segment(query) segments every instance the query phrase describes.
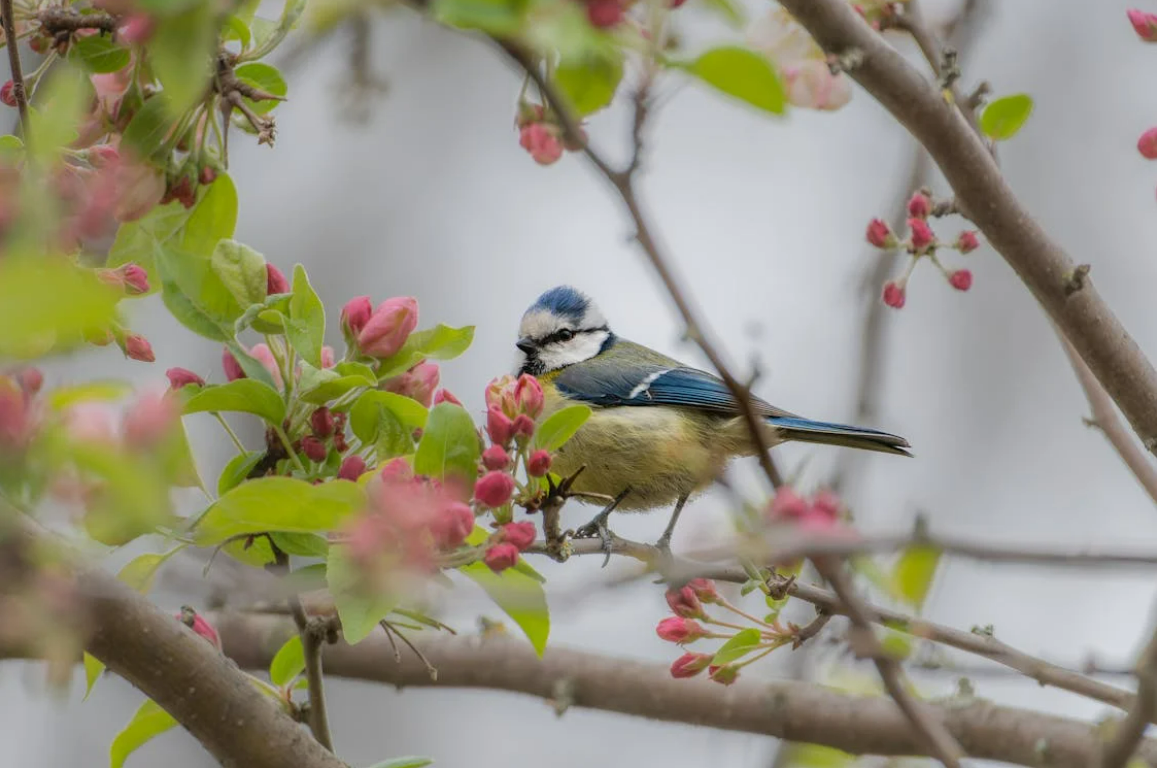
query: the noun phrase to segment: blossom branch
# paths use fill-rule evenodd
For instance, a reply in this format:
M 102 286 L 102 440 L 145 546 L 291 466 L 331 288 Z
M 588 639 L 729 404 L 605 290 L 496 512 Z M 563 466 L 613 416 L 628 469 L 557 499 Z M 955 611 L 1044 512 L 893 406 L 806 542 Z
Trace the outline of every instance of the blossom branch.
M 1071 343 L 1124 414 L 1148 450 L 1157 447 L 1157 371 L 1087 278 L 1076 292 L 1065 290 L 1076 265 L 1059 245 L 1050 238 L 1014 195 L 984 144 L 954 106 L 947 104 L 926 79 L 840 0 L 781 0 L 782 5 L 805 27 L 827 53 L 838 55 L 853 50 L 862 54 L 862 63 L 848 72 L 926 147 L 954 190 L 958 203 L 1017 273 Z
M 71 34 L 81 30 L 88 30 L 92 29 L 111 34 L 116 31 L 117 19 L 109 13 L 99 12 L 84 14 L 79 13 L 75 8 L 67 6 L 52 6 L 39 10 L 34 17 L 39 21 L 43 31 L 50 36 L 55 36 L 61 33 Z
M 1147 727 L 1157 714 L 1157 631 L 1154 631 L 1144 650 L 1138 663 L 1137 675 L 1139 680 L 1137 696 L 1122 722 L 1118 723 L 1114 734 L 1105 744 L 1102 752 L 1100 768 L 1124 768 L 1135 753 Z
M 329 728 L 325 696 L 321 649 L 326 631 L 324 624 L 329 620 L 318 617 L 311 619 L 307 614 L 300 597 L 292 592 L 288 597 L 287 603 L 302 643 L 309 702 L 308 719 L 310 729 L 315 739 L 330 752 L 334 751 L 332 736 Z M 274 550 L 276 558 L 275 568 L 284 576 L 289 572 L 289 558 L 270 540 L 270 545 Z
M 18 49 L 14 18 L 13 0 L 0 0 L 0 21 L 5 39 L 13 85 L 12 92 L 18 108 L 21 126 L 26 144 L 31 140 L 28 110 L 28 98 Z

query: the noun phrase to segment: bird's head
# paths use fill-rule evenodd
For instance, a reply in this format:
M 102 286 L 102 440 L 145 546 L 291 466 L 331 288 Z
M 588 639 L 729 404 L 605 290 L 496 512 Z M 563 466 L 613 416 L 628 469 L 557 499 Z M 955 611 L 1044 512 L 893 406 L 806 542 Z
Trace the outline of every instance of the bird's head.
M 601 311 L 586 295 L 569 286 L 558 286 L 543 293 L 525 313 L 520 324 L 517 346 L 524 356 L 520 372 L 539 375 L 587 360 L 597 355 L 615 339 Z

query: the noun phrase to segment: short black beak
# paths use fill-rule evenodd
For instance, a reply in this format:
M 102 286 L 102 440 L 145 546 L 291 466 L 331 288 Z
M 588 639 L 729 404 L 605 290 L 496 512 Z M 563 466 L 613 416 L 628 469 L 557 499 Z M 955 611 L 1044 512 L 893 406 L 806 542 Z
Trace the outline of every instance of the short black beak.
M 516 343 L 516 347 L 520 350 L 528 355 L 535 351 L 536 347 L 532 340 L 528 338 L 521 338 Z

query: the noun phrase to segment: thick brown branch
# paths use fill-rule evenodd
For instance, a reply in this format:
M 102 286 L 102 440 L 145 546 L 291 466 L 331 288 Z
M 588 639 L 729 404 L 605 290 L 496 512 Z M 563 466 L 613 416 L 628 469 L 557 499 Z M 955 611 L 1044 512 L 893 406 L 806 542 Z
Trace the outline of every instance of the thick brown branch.
M 1124 719 L 1116 725 L 1116 731 L 1104 746 L 1100 768 L 1124 768 L 1137 750 L 1146 729 L 1157 713 L 1157 631 L 1155 631 L 1143 651 L 1137 665 L 1137 673 L 1139 681 L 1137 696 Z
M 963 209 L 1013 268 L 1070 341 L 1127 418 L 1147 449 L 1157 446 L 1157 372 L 1088 279 L 1081 290 L 1066 295 L 1067 278 L 1076 266 L 1061 247 L 1053 241 L 1016 198 L 984 145 L 955 107 L 948 104 L 923 76 L 876 33 L 842 0 L 781 0 L 783 4 L 827 52 L 838 55 L 854 49 L 862 54 L 863 63 L 849 73 L 925 146 L 946 177 Z
M 73 8 L 65 6 L 51 6 L 36 12 L 36 18 L 40 23 L 42 30 L 51 37 L 61 32 L 72 33 L 82 30 L 98 30 L 111 34 L 116 31 L 117 19 L 108 13 L 101 12 L 82 14 Z
M 526 643 L 495 636 L 487 639 L 435 636 L 415 641 L 439 672 L 437 681 L 431 680 L 422 661 L 409 654 L 397 662 L 386 638 L 375 634 L 352 648 L 343 642 L 325 648 L 325 661 L 328 674 L 404 687 L 485 688 L 518 692 L 552 701 L 563 683 L 569 689 L 571 705 L 661 720 L 767 735 L 783 739 L 823 744 L 856 754 L 927 755 L 904 716 L 888 698 L 845 695 L 825 687 L 797 682 L 763 682 L 743 677 L 728 688 L 703 679 L 674 680 L 665 666 L 605 657 L 551 646 L 541 660 Z M 1042 765 L 1042 744 L 1051 768 L 1086 768 L 1097 759 L 1099 744 L 1093 729 L 1079 721 L 978 702 L 928 706 L 930 714 L 952 734 L 970 756 L 1033 766 Z M 293 625 L 283 617 L 233 614 L 215 618 L 224 643 L 237 663 L 246 668 L 265 668 L 281 642 L 293 632 Z M 1157 760 L 1157 743 L 1147 739 L 1139 750 L 1146 759 Z

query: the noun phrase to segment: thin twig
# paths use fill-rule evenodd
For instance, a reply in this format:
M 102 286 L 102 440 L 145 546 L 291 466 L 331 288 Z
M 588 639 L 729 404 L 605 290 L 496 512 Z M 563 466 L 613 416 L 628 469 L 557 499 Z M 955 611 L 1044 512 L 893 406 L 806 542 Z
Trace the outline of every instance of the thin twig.
M 324 629 L 308 617 L 299 595 L 291 594 L 287 601 L 295 624 L 302 643 L 309 700 L 309 727 L 316 740 L 330 752 L 334 752 L 332 736 L 329 729 L 327 710 L 324 691 L 324 679 L 321 654 L 324 641 Z M 284 573 L 288 570 L 288 556 L 274 545 L 271 539 L 276 561 L 275 566 Z
M 1099 768 L 1124 768 L 1138 748 L 1146 729 L 1157 713 L 1157 630 L 1154 630 L 1137 664 L 1138 688 L 1136 698 L 1123 720 L 1117 724 L 1112 737 L 1105 743 Z
M 12 93 L 17 103 L 24 140 L 26 145 L 31 141 L 30 131 L 27 96 L 18 49 L 17 38 L 14 21 L 13 0 L 0 0 L 0 22 L 2 26 L 7 49 L 13 85 Z

